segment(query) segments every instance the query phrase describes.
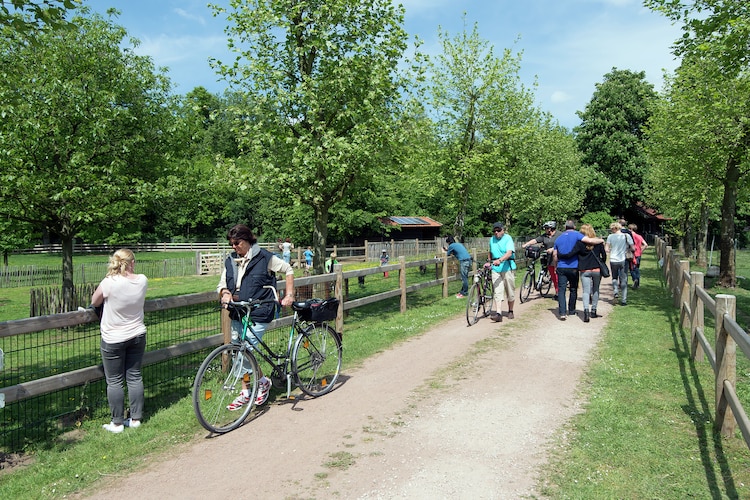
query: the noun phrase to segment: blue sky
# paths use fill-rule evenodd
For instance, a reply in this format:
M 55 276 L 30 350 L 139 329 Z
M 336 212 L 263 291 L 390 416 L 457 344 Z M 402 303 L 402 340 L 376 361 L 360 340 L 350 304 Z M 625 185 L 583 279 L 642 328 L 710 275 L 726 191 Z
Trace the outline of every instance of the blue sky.
M 463 14 L 466 13 L 467 31 L 476 23 L 481 37 L 493 45 L 497 55 L 507 48 L 523 52 L 520 76 L 525 84 L 530 85 L 536 79 L 538 86 L 535 94 L 540 108 L 551 113 L 562 125 L 570 128 L 580 123 L 575 111 L 583 110 L 603 76 L 613 68 L 645 71 L 647 80 L 659 91 L 662 87 L 663 69 L 673 71 L 678 63 L 671 54 L 670 46 L 680 35 L 679 27 L 671 25 L 667 19 L 643 7 L 641 0 L 402 0 L 406 10 L 405 28 L 410 35 L 418 35 L 424 42 L 423 51 L 433 55 L 440 52 L 437 35 L 439 25 L 452 36 L 463 30 Z M 151 56 L 157 66 L 167 66 L 170 79 L 177 85 L 176 92 L 183 94 L 200 85 L 215 93 L 220 93 L 226 88 L 207 63 L 209 57 L 227 61 L 233 58 L 226 47 L 225 20 L 212 15 L 205 0 L 88 0 L 92 9 L 103 14 L 111 6 L 122 12 L 116 21 L 127 29 L 130 35 L 140 40 L 139 54 Z M 213 0 L 216 4 L 228 5 L 228 0 Z

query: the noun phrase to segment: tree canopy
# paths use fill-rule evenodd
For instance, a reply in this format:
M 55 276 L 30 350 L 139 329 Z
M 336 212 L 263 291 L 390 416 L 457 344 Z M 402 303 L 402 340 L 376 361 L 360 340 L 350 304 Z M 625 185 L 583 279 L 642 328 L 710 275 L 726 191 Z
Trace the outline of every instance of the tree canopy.
M 0 84 L 0 99 L 4 104 L 0 135 L 0 217 L 25 223 L 59 237 L 63 245 L 63 285 L 66 304 L 72 304 L 72 247 L 74 238 L 80 234 L 90 240 L 107 239 L 119 242 L 137 240 L 144 207 L 143 198 L 144 186 L 160 176 L 172 129 L 168 79 L 155 71 L 149 58 L 136 56 L 130 48 L 122 48 L 126 31 L 97 15 L 89 15 L 85 8 L 75 19 L 76 29 L 43 32 L 34 45 L 22 39 L 8 27 L 0 35 L 0 59 L 5 77 Z
M 314 268 L 322 273 L 330 210 L 335 204 L 372 179 L 389 159 L 390 145 L 396 136 L 393 117 L 398 110 L 400 82 L 397 69 L 406 48 L 407 35 L 403 28 L 403 8 L 394 6 L 389 0 L 324 0 L 281 2 L 270 0 L 253 0 L 241 3 L 233 2 L 228 17 L 229 46 L 240 55 L 232 65 L 214 61 L 217 70 L 236 90 L 244 92 L 248 98 L 234 110 L 242 120 L 239 131 L 240 144 L 252 158 L 252 167 L 248 171 L 248 182 L 262 178 L 270 193 L 310 207 L 314 215 L 313 247 L 315 252 Z

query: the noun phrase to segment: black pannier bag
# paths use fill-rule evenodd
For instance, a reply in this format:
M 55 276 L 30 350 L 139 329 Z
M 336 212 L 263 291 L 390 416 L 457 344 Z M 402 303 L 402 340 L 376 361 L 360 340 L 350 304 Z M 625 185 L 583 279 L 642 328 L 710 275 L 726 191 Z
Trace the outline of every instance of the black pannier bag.
M 539 246 L 530 246 L 525 249 L 525 253 L 526 257 L 535 260 L 539 258 L 541 254 L 541 247 Z
M 299 311 L 299 318 L 305 321 L 320 322 L 333 321 L 338 314 L 339 300 L 335 298 L 332 298 L 327 300 L 317 299 L 311 299 L 307 301 L 309 308 L 306 308 Z

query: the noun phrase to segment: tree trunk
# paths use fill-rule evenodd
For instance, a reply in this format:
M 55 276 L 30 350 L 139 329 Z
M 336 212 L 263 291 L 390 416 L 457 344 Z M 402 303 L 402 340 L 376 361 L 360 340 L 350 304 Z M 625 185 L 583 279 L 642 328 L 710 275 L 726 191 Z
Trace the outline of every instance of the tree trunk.
M 67 234 L 61 235 L 62 253 L 62 287 L 63 307 L 65 312 L 73 311 L 75 307 L 74 298 L 73 263 L 72 264 L 73 248 L 73 244 L 74 236 Z
M 327 207 L 313 206 L 314 217 L 313 240 L 313 252 L 314 250 L 313 264 L 314 274 L 323 274 L 325 271 L 325 261 L 327 257 L 326 252 L 327 231 L 328 217 L 329 216 Z
M 700 220 L 697 238 L 697 243 L 696 264 L 703 267 L 707 266 L 708 238 L 709 218 L 709 210 L 708 203 L 704 200 L 701 206 L 700 213 Z
M 735 233 L 735 216 L 738 187 L 740 175 L 739 163 L 732 155 L 728 162 L 726 175 L 724 179 L 724 191 L 722 203 L 722 214 L 720 234 L 720 266 L 719 285 L 724 287 L 733 288 L 736 286 L 736 275 L 734 251 Z

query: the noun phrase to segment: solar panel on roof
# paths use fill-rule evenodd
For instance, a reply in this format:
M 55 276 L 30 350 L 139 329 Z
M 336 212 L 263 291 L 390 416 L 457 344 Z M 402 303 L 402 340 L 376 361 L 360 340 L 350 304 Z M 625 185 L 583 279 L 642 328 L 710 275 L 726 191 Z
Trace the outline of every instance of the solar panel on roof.
M 416 217 L 389 217 L 393 222 L 400 225 L 408 225 L 427 224 L 426 220 Z

